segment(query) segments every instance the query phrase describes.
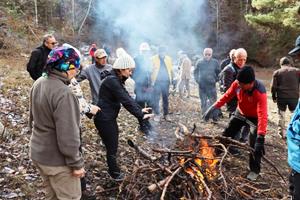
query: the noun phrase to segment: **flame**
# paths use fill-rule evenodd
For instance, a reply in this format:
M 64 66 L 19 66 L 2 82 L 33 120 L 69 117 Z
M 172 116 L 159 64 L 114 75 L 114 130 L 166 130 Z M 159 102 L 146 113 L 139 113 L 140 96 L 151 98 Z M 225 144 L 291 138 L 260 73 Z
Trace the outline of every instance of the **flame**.
M 199 181 L 200 179 L 204 180 L 204 178 L 211 180 L 217 175 L 217 172 L 216 167 L 219 159 L 215 159 L 214 152 L 214 148 L 209 146 L 206 139 L 201 139 L 200 142 L 199 157 L 194 159 L 193 161 L 196 165 L 190 165 L 189 167 L 185 168 L 185 172 L 189 174 L 192 177 Z M 180 164 L 183 165 L 186 159 L 182 158 L 179 161 Z M 204 189 L 201 187 L 199 187 L 199 189 Z

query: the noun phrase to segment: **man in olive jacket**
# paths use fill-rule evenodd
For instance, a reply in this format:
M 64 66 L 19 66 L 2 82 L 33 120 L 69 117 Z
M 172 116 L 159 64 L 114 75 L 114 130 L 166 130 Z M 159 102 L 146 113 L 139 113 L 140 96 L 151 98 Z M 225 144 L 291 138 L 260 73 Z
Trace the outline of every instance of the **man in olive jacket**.
M 47 64 L 46 73 L 33 84 L 30 94 L 30 111 L 29 126 L 32 131 L 30 142 L 30 157 L 43 178 L 46 189 L 46 199 L 75 199 L 79 200 L 81 196 L 80 178 L 83 177 L 85 172 L 83 167 L 84 162 L 79 150 L 80 144 L 80 119 L 79 102 L 68 86 L 71 79 L 75 76 L 80 65 L 79 61 L 79 57 L 73 48 L 60 47 L 50 52 Z

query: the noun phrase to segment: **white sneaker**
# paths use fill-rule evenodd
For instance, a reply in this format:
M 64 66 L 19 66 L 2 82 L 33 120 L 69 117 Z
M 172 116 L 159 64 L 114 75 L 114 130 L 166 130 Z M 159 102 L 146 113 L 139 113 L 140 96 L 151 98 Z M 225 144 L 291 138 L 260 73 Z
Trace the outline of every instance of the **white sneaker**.
M 247 176 L 247 180 L 248 179 L 252 181 L 255 181 L 259 175 L 259 174 L 256 173 L 251 171 Z
M 153 119 L 155 122 L 159 122 L 160 120 L 160 116 L 159 115 L 155 115 Z

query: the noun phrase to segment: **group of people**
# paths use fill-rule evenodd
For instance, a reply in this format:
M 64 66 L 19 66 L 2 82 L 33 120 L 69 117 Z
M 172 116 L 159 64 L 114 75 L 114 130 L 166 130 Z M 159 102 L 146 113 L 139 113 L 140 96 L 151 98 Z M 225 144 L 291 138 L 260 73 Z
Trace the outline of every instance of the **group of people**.
M 84 165 L 81 149 L 81 131 L 80 116 L 86 115 L 90 118 L 94 116 L 94 123 L 106 149 L 106 159 L 108 167 L 108 174 L 116 181 L 125 178 L 117 162 L 118 139 L 119 135 L 117 120 L 121 105 L 137 118 L 141 131 L 147 135 L 151 132 L 152 127 L 149 121 L 150 117 L 157 122 L 161 120 L 159 103 L 162 96 L 163 119 L 169 120 L 169 90 L 175 79 L 172 59 L 167 54 L 166 46 L 160 46 L 156 54 L 152 55 L 150 45 L 145 42 L 140 44 L 139 55 L 133 58 L 122 48 L 117 49 L 117 57 L 112 65 L 107 63 L 107 52 L 103 49 L 95 49 L 93 56 L 94 62 L 90 65 L 83 68 L 80 62 L 82 54 L 74 47 L 68 44 L 64 44 L 58 47 L 58 43 L 53 35 L 45 35 L 42 45 L 33 51 L 27 66 L 28 71 L 34 82 L 30 95 L 30 118 L 29 123 L 32 133 L 30 144 L 30 156 L 43 178 L 47 191 L 46 199 L 95 199 L 94 195 L 87 194 Z M 243 48 L 234 49 L 230 51 L 229 56 L 220 66 L 218 61 L 212 57 L 214 49 L 204 48 L 203 57 L 197 61 L 193 72 L 194 78 L 198 85 L 202 116 L 206 121 L 212 118 L 215 122 L 221 114 L 220 108 L 226 104 L 230 119 L 229 123 L 223 132 L 224 136 L 233 138 L 243 142 L 247 141 L 249 134 L 249 144 L 255 151 L 249 155 L 250 172 L 246 178 L 256 180 L 260 172 L 260 165 L 261 159 L 265 152 L 264 146 L 267 126 L 267 99 L 266 90 L 262 82 L 256 79 L 254 69 L 246 65 L 247 57 L 247 51 Z M 277 103 L 280 117 L 278 128 L 280 136 L 285 137 L 284 111 L 288 108 L 295 113 L 287 130 L 287 136 L 289 148 L 289 163 L 293 169 L 291 176 L 291 190 L 293 195 L 299 195 L 300 170 L 299 161 L 300 152 L 296 147 L 298 143 L 300 108 L 297 104 L 299 96 L 299 69 L 292 67 L 292 60 L 288 57 L 283 57 L 280 61 L 281 69 L 274 72 L 271 89 L 273 101 Z M 182 97 L 185 90 L 189 98 L 192 63 L 187 54 L 178 51 L 179 81 L 176 85 L 179 90 L 179 96 Z M 80 87 L 80 82 L 88 79 L 91 91 L 92 100 L 89 104 L 84 98 Z M 296 41 L 296 48 L 289 53 L 300 56 L 300 35 Z M 216 82 L 219 82 L 222 95 L 217 101 Z
M 253 127 L 249 134 L 249 145 L 255 150 L 249 154 L 249 165 L 250 171 L 246 178 L 252 180 L 256 180 L 260 172 L 261 157 L 265 154 L 265 149 L 264 145 L 268 119 L 266 90 L 262 82 L 256 79 L 254 69 L 250 66 L 244 66 L 248 55 L 244 49 L 236 49 L 232 55 L 230 63 L 223 69 L 219 76 L 222 80 L 225 87 L 222 88 L 224 93 L 203 115 L 204 120 L 216 119 L 220 112 L 220 108 L 227 103 L 227 107 L 230 114 L 230 120 L 228 125 L 223 132 L 223 136 L 235 139 L 241 132 L 243 128 L 247 127 L 248 132 Z M 293 200 L 300 199 L 300 151 L 299 147 L 300 135 L 300 108 L 299 97 L 300 69 L 293 67 L 293 62 L 290 56 L 294 56 L 296 59 L 300 59 L 300 35 L 296 40 L 294 49 L 289 52 L 289 56 L 280 58 L 280 64 L 281 68 L 275 71 L 272 78 L 271 86 L 272 100 L 277 103 L 279 119 L 278 126 L 278 133 L 284 140 L 287 136 L 288 152 L 288 163 L 292 169 L 289 177 L 290 185 L 290 194 Z M 285 120 L 284 113 L 288 107 L 291 112 L 294 112 L 287 129 L 284 124 Z M 285 129 L 288 132 L 285 134 Z

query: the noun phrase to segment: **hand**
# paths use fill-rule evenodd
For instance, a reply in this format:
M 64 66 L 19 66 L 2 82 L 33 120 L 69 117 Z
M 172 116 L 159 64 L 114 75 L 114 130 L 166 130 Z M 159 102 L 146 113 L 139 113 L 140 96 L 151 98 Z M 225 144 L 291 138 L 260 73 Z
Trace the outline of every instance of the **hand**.
M 155 114 L 144 114 L 143 120 L 144 119 L 149 119 L 155 116 L 153 115 Z
M 152 108 L 148 107 L 147 108 L 143 108 L 142 111 L 144 113 L 151 113 L 152 112 Z
M 217 114 L 218 116 L 220 112 L 221 114 L 221 110 L 220 109 L 215 107 L 213 104 L 211 107 L 207 109 L 207 110 L 204 114 L 202 118 L 206 121 L 207 121 L 211 118 L 215 118 Z
M 84 168 L 82 168 L 78 170 L 73 170 L 72 172 L 72 176 L 79 178 L 80 178 L 84 177 L 85 173 L 85 172 Z
M 94 115 L 96 115 L 98 111 L 99 112 L 101 110 L 98 106 L 94 105 L 91 105 L 90 110 L 89 114 L 90 113 Z
M 261 156 L 265 154 L 264 142 L 265 140 L 264 135 L 258 134 L 257 139 L 256 137 L 255 147 L 254 145 L 255 154 Z

